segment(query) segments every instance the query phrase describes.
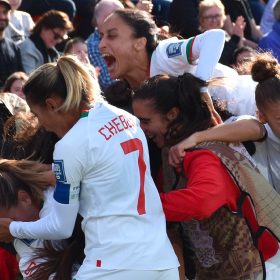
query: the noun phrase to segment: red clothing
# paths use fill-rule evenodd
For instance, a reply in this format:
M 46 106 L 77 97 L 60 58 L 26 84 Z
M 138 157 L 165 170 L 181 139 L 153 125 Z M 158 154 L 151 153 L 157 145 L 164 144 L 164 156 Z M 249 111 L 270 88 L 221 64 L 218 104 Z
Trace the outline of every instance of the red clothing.
M 18 267 L 18 263 L 15 256 L 3 248 L 0 247 L 0 279 L 3 280 L 12 280 L 16 279 L 17 274 L 18 276 L 19 271 Z
M 184 221 L 193 219 L 202 220 L 211 216 L 216 210 L 225 205 L 226 205 L 233 211 L 237 210 L 237 200 L 240 194 L 239 190 L 234 183 L 226 169 L 218 157 L 208 150 L 199 150 L 191 152 L 187 152 L 183 162 L 184 166 L 184 171 L 188 181 L 185 189 L 181 189 L 161 194 L 161 198 L 167 221 Z
M 208 218 L 218 210 L 221 206 L 226 206 L 233 212 L 237 211 L 237 202 L 241 192 L 229 174 L 226 168 L 217 156 L 209 150 L 194 150 L 186 153 L 183 164 L 185 176 L 189 179 L 185 188 L 172 191 L 168 193 L 161 193 L 160 195 L 167 221 L 187 221 L 192 219 L 201 220 Z M 275 255 L 279 247 L 277 241 L 272 235 L 267 233 L 259 242 L 259 247 L 265 260 Z M 251 204 L 245 203 L 242 208 L 244 216 L 249 223 L 252 231 L 255 232 L 258 230 L 258 225 L 254 216 L 254 211 L 252 211 Z

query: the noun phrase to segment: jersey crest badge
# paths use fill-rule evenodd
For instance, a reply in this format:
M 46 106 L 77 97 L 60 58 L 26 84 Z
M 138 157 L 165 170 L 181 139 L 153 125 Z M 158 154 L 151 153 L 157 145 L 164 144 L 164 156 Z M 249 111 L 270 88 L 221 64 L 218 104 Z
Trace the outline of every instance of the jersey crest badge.
M 53 170 L 55 174 L 57 181 L 62 182 L 66 182 L 66 178 L 64 168 L 64 164 L 63 160 L 54 160 L 54 170 Z
M 178 56 L 180 56 L 182 53 L 181 48 L 181 44 L 182 46 L 183 42 L 179 42 L 177 43 L 172 43 L 168 45 L 166 51 L 168 58 L 172 58 Z

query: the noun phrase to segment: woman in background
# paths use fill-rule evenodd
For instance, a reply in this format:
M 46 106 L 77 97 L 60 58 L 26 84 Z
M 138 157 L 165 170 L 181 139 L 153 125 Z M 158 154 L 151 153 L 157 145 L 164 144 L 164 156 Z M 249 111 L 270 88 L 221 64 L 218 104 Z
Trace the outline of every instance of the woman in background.
M 25 40 L 19 45 L 21 54 L 22 63 L 24 71 L 28 74 L 43 64 L 49 62 L 55 61 L 59 56 L 59 54 L 55 47 L 59 43 L 68 38 L 67 33 L 73 29 L 73 26 L 67 15 L 63 12 L 54 10 L 50 10 L 43 15 L 36 24 L 32 30 L 30 37 Z

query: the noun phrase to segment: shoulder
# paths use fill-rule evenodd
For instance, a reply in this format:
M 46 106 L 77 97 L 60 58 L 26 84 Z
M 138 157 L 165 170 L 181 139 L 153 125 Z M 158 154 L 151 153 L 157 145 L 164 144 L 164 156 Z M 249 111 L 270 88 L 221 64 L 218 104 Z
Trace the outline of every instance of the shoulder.
M 189 169 L 190 168 L 198 168 L 203 167 L 203 169 L 208 168 L 209 165 L 216 165 L 221 166 L 221 163 L 219 158 L 210 150 L 202 148 L 198 148 L 196 149 L 187 151 L 184 158 L 184 164 L 185 168 Z

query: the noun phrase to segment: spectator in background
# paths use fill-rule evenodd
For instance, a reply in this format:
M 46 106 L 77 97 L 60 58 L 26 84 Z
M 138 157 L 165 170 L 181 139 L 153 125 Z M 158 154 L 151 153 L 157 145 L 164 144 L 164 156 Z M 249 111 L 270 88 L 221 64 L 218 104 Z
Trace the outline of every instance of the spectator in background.
M 272 27 L 272 30 L 268 33 L 261 39 L 259 43 L 259 47 L 264 50 L 272 52 L 273 55 L 277 58 L 279 63 L 280 63 L 280 0 L 278 0 L 274 3 L 273 7 L 273 11 L 275 19 L 276 20 Z
M 65 12 L 68 16 L 71 21 L 73 20 L 76 14 L 76 7 L 75 3 L 71 0 L 47 0 L 49 1 L 41 0 L 23 0 L 21 5 L 19 9 L 29 13 L 33 16 L 38 16 L 43 14 L 50 10 L 54 9 L 57 10 Z
M 19 45 L 21 54 L 22 62 L 24 70 L 28 74 L 43 64 L 49 62 L 55 61 L 59 56 L 59 54 L 55 47 L 59 43 L 68 38 L 67 33 L 73 29 L 73 26 L 66 13 L 60 11 L 52 10 L 43 15 L 40 19 L 36 24 L 32 32 L 31 36 Z
M 221 0 L 225 7 L 225 12 L 230 18 L 231 22 L 235 22 L 238 16 L 242 16 L 245 20 L 246 24 L 244 31 L 244 37 L 249 40 L 257 42 L 262 36 L 263 35 L 258 26 L 257 26 L 252 13 L 248 0 Z M 227 29 L 228 33 L 230 34 L 232 33 L 231 28 L 232 30 L 233 25 Z
M 182 37 L 186 39 L 192 37 L 201 33 L 199 29 L 198 8 L 199 4 L 199 0 L 188 0 L 188 4 L 186 6 L 186 1 L 184 0 L 173 0 L 170 6 L 169 21 L 171 25 L 171 32 L 180 34 Z
M 264 13 L 265 5 L 263 1 L 261 0 L 248 0 L 250 7 L 252 11 L 253 16 L 257 25 L 259 25 L 263 14 Z
M 224 6 L 220 0 L 202 0 L 199 5 L 199 17 L 200 29 L 202 32 L 213 29 L 222 29 L 223 26 L 226 19 Z M 236 49 L 243 46 L 244 32 L 245 25 L 244 18 L 240 16 L 236 20 L 236 21 L 232 30 L 232 35 L 230 36 L 226 31 L 226 39 L 223 51 L 220 58 L 219 62 L 226 65 L 230 66 L 232 63 L 233 54 Z
M 9 38 L 13 40 L 14 42 L 19 43 L 26 39 L 30 34 L 31 29 L 35 26 L 33 20 L 29 14 L 25 12 L 17 10 L 21 4 L 21 0 L 9 0 L 12 9 L 11 10 L 10 20 L 9 25 L 5 31 L 5 35 Z
M 242 46 L 244 47 L 237 48 L 233 54 L 233 62 L 232 67 L 237 71 L 239 75 L 247 75 L 251 74 L 250 71 L 246 65 L 247 62 L 251 61 L 251 60 L 254 56 L 257 53 L 251 48 L 246 46 Z
M 77 37 L 76 37 L 72 39 L 68 40 L 65 46 L 64 53 L 65 55 L 69 54 L 72 55 L 76 55 L 78 59 L 82 62 L 86 64 L 90 63 L 89 60 L 88 55 L 88 51 L 86 42 L 81 38 Z
M 270 31 L 271 31 L 273 25 L 275 21 L 275 18 L 273 12 L 273 8 L 272 10 L 273 4 L 277 1 L 275 0 L 269 0 L 266 5 L 265 8 L 261 21 L 260 25 L 260 29 L 264 35 L 265 34 L 269 32 Z
M 3 92 L 8 92 L 13 93 L 22 98 L 23 99 L 25 99 L 25 95 L 24 95 L 22 90 L 23 86 L 27 80 L 28 78 L 28 76 L 23 72 L 15 72 L 9 76 L 6 81 L 4 85 Z
M 22 71 L 22 66 L 20 52 L 18 48 L 13 41 L 5 37 L 5 30 L 9 23 L 11 6 L 8 0 L 1 0 L 0 3 L 0 88 L 2 88 L 8 76 L 17 71 Z
M 98 78 L 100 86 L 103 91 L 113 82 L 108 71 L 107 66 L 100 52 L 99 48 L 99 44 L 101 39 L 99 31 L 100 26 L 101 26 L 106 18 L 114 11 L 118 9 L 123 9 L 124 7 L 120 1 L 116 0 L 101 0 L 95 7 L 93 20 L 96 27 L 95 32 L 91 34 L 87 41 L 89 59 L 91 64 L 95 67 L 99 68 L 99 74 Z

